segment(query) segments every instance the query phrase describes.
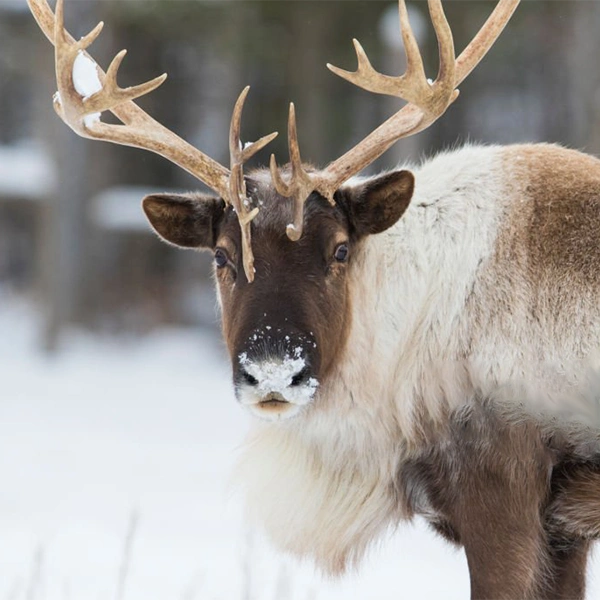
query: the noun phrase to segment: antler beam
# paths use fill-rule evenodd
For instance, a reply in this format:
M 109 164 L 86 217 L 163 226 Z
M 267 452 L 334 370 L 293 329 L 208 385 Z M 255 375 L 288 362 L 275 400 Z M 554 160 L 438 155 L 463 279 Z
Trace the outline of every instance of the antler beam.
M 230 144 L 231 170 L 221 165 L 162 125 L 136 105 L 133 101 L 159 87 L 166 78 L 164 74 L 148 82 L 128 88 L 120 88 L 117 83 L 118 70 L 126 54 L 125 50 L 118 52 L 105 74 L 86 50 L 97 38 L 104 25 L 100 23 L 78 42 L 64 28 L 64 0 L 57 0 L 55 14 L 45 0 L 27 0 L 30 9 L 43 32 L 55 47 L 55 60 L 58 91 L 54 99 L 54 108 L 64 122 L 80 136 L 145 149 L 161 155 L 185 170 L 217 192 L 227 204 L 231 204 L 236 211 L 242 229 L 244 270 L 249 283 L 254 279 L 253 259 L 250 242 L 250 223 L 257 211 L 245 211 L 246 193 L 243 175 L 243 164 L 277 135 L 273 133 L 242 149 L 240 143 L 241 113 L 249 88 L 244 89 L 236 104 L 231 124 L 230 141 L 235 139 L 235 147 Z M 111 111 L 123 124 L 109 124 L 101 122 L 100 117 L 103 111 Z

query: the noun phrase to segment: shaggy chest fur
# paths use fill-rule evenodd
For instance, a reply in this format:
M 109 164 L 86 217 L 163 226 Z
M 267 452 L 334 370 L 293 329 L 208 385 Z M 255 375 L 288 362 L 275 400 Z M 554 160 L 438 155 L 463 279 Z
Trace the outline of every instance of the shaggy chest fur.
M 600 258 L 600 161 L 552 145 L 499 147 L 469 147 L 439 156 L 415 170 L 415 195 L 403 218 L 389 231 L 365 239 L 351 271 L 352 322 L 342 362 L 323 384 L 313 405 L 289 422 L 261 425 L 253 432 L 238 471 L 247 491 L 249 508 L 278 545 L 297 554 L 312 556 L 327 571 L 338 572 L 359 559 L 370 542 L 388 527 L 417 511 L 430 512 L 432 503 L 421 493 L 407 494 L 401 473 L 419 457 L 452 441 L 450 424 L 459 412 L 484 400 L 502 415 L 521 413 L 540 425 L 548 439 L 559 425 L 546 425 L 558 413 L 578 423 L 598 417 L 588 392 L 600 348 L 599 262 Z M 584 434 L 574 451 L 587 456 L 598 446 Z

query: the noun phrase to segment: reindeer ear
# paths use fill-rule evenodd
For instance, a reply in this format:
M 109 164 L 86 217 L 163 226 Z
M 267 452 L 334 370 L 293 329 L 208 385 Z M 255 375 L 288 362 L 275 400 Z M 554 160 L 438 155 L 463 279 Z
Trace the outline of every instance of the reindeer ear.
M 223 216 L 225 206 L 222 199 L 200 194 L 179 195 L 157 194 L 144 197 L 142 204 L 143 209 L 151 225 L 161 238 L 170 243 L 180 247 L 191 248 L 214 248 L 216 241 L 216 233 L 218 225 Z
M 351 225 L 356 235 L 360 237 L 365 235 L 379 233 L 384 231 L 396 223 L 408 207 L 414 191 L 414 176 L 409 171 L 403 170 L 384 174 L 351 187 L 339 189 L 336 193 L 336 201 L 345 208 Z

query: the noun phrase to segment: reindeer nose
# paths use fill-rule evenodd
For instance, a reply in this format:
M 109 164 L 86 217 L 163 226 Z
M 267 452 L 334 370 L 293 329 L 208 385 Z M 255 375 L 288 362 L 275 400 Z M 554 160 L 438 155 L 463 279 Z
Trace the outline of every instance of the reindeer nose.
M 297 387 L 307 383 L 312 378 L 312 369 L 302 360 L 298 360 L 284 361 L 280 363 L 269 361 L 252 361 L 244 360 L 244 363 L 239 365 L 237 379 L 244 384 L 253 387 L 264 388 L 264 391 L 280 392 L 284 389 Z
M 308 356 L 303 352 L 301 347 L 296 346 L 291 354 L 287 353 L 276 356 L 264 353 L 254 354 L 243 352 L 238 356 L 235 377 L 236 396 L 239 402 L 258 417 L 269 420 L 288 418 L 296 414 L 305 406 L 311 403 L 319 385 Z

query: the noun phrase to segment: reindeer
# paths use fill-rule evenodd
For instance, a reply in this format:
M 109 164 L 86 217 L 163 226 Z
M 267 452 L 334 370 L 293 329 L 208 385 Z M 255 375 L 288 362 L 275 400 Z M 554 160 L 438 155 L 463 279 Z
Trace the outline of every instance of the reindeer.
M 584 598 L 586 560 L 592 541 L 600 536 L 600 425 L 598 421 L 596 372 L 600 347 L 600 236 L 600 162 L 595 158 L 554 145 L 468 146 L 440 155 L 413 169 L 399 169 L 367 178 L 353 177 L 401 138 L 418 133 L 439 118 L 458 95 L 457 88 L 488 51 L 517 7 L 518 0 L 500 0 L 486 23 L 458 58 L 440 0 L 428 0 L 441 54 L 437 80 L 427 80 L 403 0 L 398 3 L 407 62 L 406 74 L 396 78 L 377 73 L 357 40 L 358 71 L 351 73 L 329 65 L 334 73 L 371 92 L 401 97 L 409 103 L 353 148 L 321 170 L 301 161 L 293 104 L 288 125 L 290 164 L 243 173 L 243 164 L 274 137 L 274 133 L 244 147 L 239 138 L 246 87 L 235 104 L 230 131 L 230 169 L 220 165 L 156 122 L 132 101 L 160 85 L 165 77 L 124 90 L 115 82 L 123 51 L 104 74 L 85 51 L 100 33 L 101 25 L 77 42 L 64 29 L 62 0 L 53 14 L 45 0 L 27 0 L 42 30 L 55 46 L 58 91 L 53 104 L 60 117 L 80 136 L 143 148 L 161 154 L 209 185 L 219 196 L 154 194 L 143 199 L 143 209 L 158 236 L 177 247 L 212 250 L 224 337 L 230 354 L 237 402 L 259 418 L 239 467 L 251 516 L 259 520 L 279 547 L 300 556 L 311 556 L 324 571 L 337 574 L 358 563 L 368 545 L 391 525 L 422 514 L 437 532 L 466 551 L 473 598 Z M 105 124 L 100 116 L 110 110 L 123 124 Z

